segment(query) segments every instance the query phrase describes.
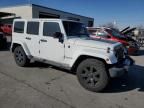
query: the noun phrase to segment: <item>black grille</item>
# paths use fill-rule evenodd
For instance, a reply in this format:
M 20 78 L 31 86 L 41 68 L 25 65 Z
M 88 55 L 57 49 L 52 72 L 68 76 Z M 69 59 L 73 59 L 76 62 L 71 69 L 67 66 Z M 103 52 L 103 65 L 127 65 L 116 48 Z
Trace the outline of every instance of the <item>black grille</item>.
M 124 49 L 121 47 L 117 48 L 116 51 L 115 56 L 117 57 L 118 61 L 123 59 L 124 57 Z

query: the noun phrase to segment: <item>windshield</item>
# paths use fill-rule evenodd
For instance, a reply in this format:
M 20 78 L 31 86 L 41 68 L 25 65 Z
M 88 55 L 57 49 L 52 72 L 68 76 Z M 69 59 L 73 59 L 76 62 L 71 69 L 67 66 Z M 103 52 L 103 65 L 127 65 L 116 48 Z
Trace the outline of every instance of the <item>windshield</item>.
M 83 37 L 81 38 L 85 37 L 89 37 L 87 30 L 84 24 L 76 22 L 64 21 L 63 22 L 64 28 L 66 33 L 68 37 Z
M 119 31 L 112 29 L 106 29 L 107 32 L 113 36 L 119 38 L 124 38 L 126 37 L 119 32 Z

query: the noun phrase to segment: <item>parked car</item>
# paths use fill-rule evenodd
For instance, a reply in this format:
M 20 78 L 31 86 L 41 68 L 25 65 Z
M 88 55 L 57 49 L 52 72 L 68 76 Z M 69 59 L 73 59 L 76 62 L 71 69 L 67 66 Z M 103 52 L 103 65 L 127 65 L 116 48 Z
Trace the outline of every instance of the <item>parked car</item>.
M 3 33 L 7 35 L 12 35 L 12 25 L 10 24 L 2 24 L 0 27 Z
M 7 44 L 7 42 L 6 37 L 2 34 L 4 33 L 0 32 L 0 49 L 6 48 Z
M 45 62 L 58 67 L 70 70 L 76 74 L 81 85 L 88 90 L 98 92 L 103 90 L 107 85 L 110 79 L 111 78 L 120 76 L 125 74 L 133 63 L 133 60 L 129 58 L 125 51 L 125 49 L 121 43 L 111 41 L 95 39 L 91 39 L 89 36 L 85 26 L 79 22 L 69 20 L 55 19 L 33 19 L 29 20 L 21 19 L 14 19 L 14 25 L 12 33 L 12 38 L 11 51 L 14 55 L 14 57 L 16 64 L 22 67 L 27 66 L 30 62 L 30 60 L 37 61 Z
M 105 39 L 108 40 L 119 42 L 123 44 L 128 50 L 128 52 L 130 55 L 134 55 L 138 53 L 139 49 L 139 45 L 138 44 L 135 40 L 130 37 L 123 34 L 117 30 L 116 29 L 101 27 L 97 27 L 99 28 L 87 28 L 87 29 L 90 34 L 91 38 Z

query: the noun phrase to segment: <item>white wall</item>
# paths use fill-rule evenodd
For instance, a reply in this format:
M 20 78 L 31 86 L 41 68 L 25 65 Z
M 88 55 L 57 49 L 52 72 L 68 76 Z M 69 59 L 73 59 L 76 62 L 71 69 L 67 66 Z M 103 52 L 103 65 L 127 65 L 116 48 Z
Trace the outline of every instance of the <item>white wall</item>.
M 32 7 L 29 5 L 26 5 L 22 6 L 16 6 L 10 7 L 0 8 L 0 12 L 4 12 L 17 14 L 16 15 L 16 17 L 19 17 L 27 19 L 32 18 Z
M 14 6 L 2 8 L 0 8 L 0 12 L 3 12 L 12 13 L 16 15 L 15 17 L 20 17 L 26 19 L 35 18 L 39 18 L 39 14 L 40 12 L 49 13 L 53 14 L 60 15 L 60 18 L 65 19 L 67 19 L 69 17 L 77 18 L 80 19 L 81 22 L 85 24 L 86 24 L 86 26 L 88 25 L 88 21 L 94 21 L 94 19 L 92 18 L 90 18 L 78 15 L 72 14 L 70 13 L 57 10 L 48 8 L 35 5 L 29 5 L 31 4 L 27 5 L 29 4 L 26 5 Z

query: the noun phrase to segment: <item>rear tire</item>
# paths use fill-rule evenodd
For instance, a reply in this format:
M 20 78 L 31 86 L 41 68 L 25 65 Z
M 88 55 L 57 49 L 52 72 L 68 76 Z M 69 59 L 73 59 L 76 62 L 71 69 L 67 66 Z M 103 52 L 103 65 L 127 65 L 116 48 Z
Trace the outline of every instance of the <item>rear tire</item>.
M 15 48 L 14 51 L 14 57 L 17 65 L 19 65 L 21 67 L 27 66 L 28 65 L 30 61 L 27 57 L 22 47 L 20 46 L 19 46 Z
M 77 76 L 80 83 L 84 88 L 90 91 L 96 92 L 100 92 L 101 91 L 105 88 L 106 88 L 107 85 L 109 81 L 109 78 L 106 71 L 105 65 L 102 61 L 94 59 L 87 59 L 83 61 L 82 61 L 78 67 L 77 70 Z

